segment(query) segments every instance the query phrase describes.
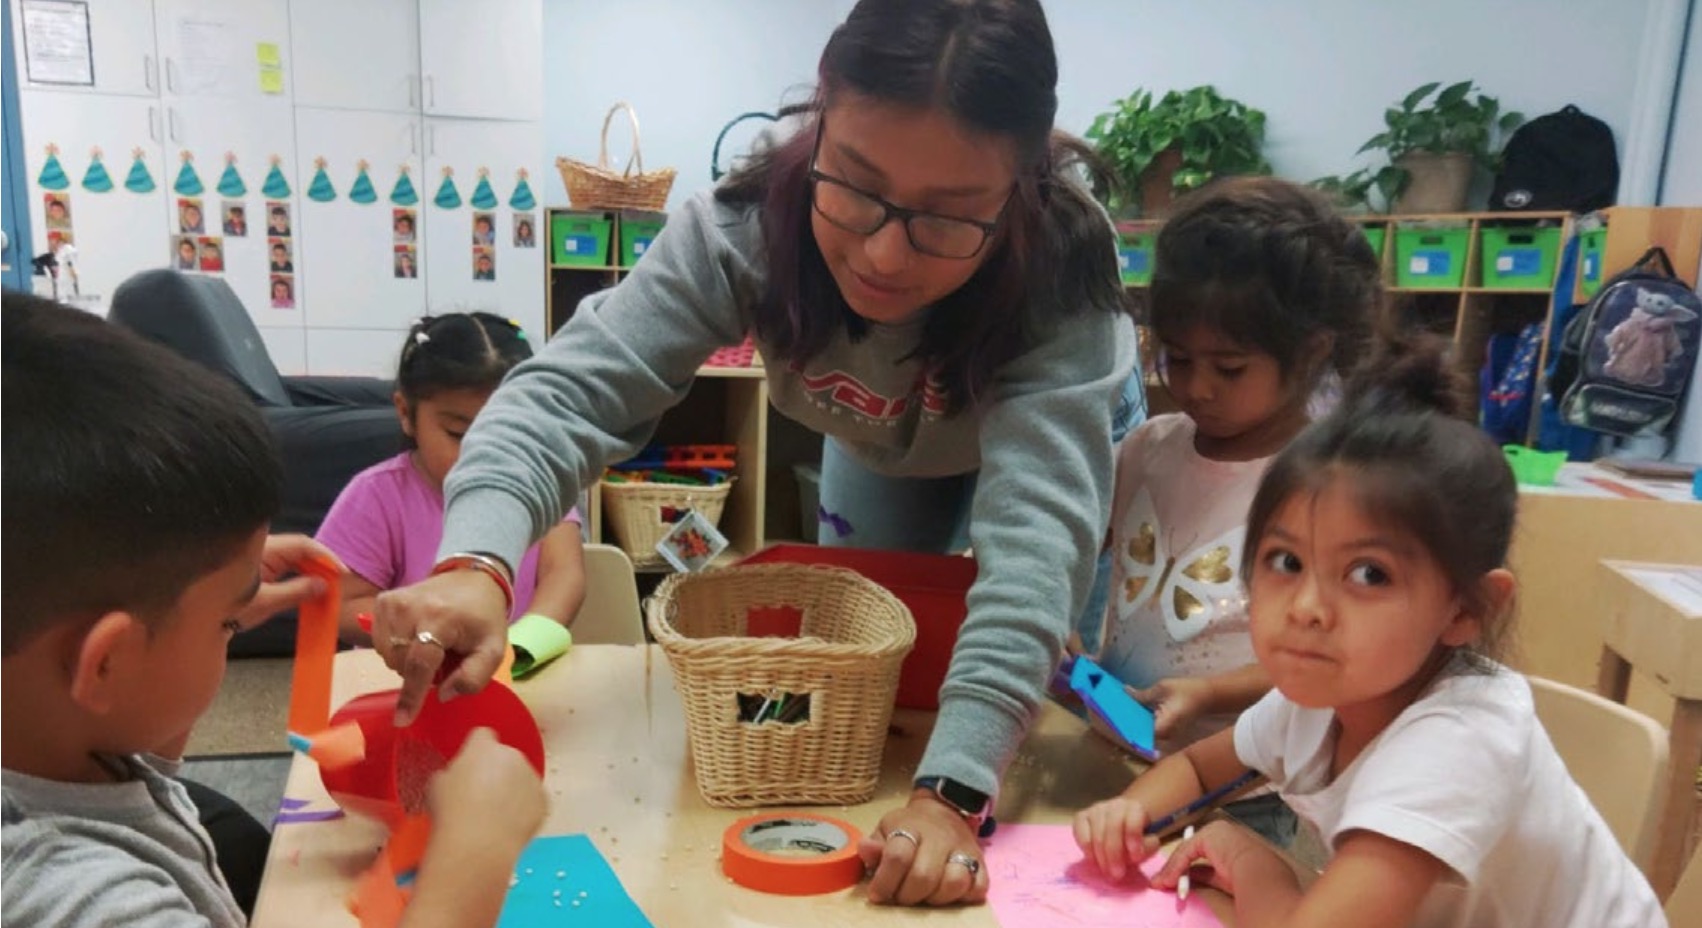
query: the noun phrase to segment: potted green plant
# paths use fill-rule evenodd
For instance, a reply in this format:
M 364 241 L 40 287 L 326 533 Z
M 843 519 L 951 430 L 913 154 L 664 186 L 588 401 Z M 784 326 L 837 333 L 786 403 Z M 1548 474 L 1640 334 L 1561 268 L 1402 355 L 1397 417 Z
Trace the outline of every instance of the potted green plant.
M 1156 100 L 1148 90 L 1137 90 L 1094 119 L 1086 135 L 1116 175 L 1120 188 L 1097 191 L 1113 214 L 1126 214 L 1136 202 L 1144 215 L 1156 215 L 1167 209 L 1175 194 L 1194 189 L 1217 176 L 1270 173 L 1270 165 L 1262 155 L 1266 117 L 1264 112 L 1220 95 L 1213 86 L 1205 85 L 1182 91 L 1171 91 Z M 1131 201 L 1137 190 L 1140 199 Z
M 1525 120 L 1520 112 L 1501 112 L 1498 99 L 1474 92 L 1474 83 L 1468 79 L 1445 87 L 1435 81 L 1416 88 L 1384 114 L 1386 129 L 1370 138 L 1356 154 L 1379 150 L 1386 153 L 1390 164 L 1377 170 L 1366 169 L 1340 178 L 1322 178 L 1317 185 L 1348 200 L 1367 201 L 1373 188 L 1396 213 L 1458 212 L 1464 209 L 1474 168 L 1493 169 L 1504 136 Z

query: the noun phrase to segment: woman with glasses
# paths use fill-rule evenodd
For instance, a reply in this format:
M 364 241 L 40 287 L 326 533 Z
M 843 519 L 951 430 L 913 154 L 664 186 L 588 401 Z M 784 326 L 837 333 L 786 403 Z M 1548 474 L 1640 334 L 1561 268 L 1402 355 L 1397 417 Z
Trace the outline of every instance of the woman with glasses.
M 405 678 L 399 717 L 410 720 L 448 650 L 466 656 L 444 685 L 451 692 L 481 687 L 494 671 L 505 643 L 504 572 L 606 466 L 636 452 L 665 411 L 686 397 L 696 369 L 715 349 L 755 336 L 777 410 L 824 435 L 822 543 L 927 551 L 973 549 L 980 564 L 928 747 L 907 804 L 889 811 L 860 851 L 876 872 L 868 892 L 876 902 L 940 905 L 984 900 L 989 885 L 978 843 L 1003 771 L 1016 752 L 1090 585 L 1109 510 L 1112 420 L 1136 357 L 1108 219 L 1078 182 L 1080 145 L 1053 133 L 1057 60 L 1038 0 L 861 0 L 829 40 L 820 60 L 818 94 L 798 133 L 757 153 L 717 188 L 677 209 L 642 261 L 620 285 L 586 298 L 561 333 L 503 383 L 472 428 L 448 482 L 441 573 L 378 599 L 376 642 Z

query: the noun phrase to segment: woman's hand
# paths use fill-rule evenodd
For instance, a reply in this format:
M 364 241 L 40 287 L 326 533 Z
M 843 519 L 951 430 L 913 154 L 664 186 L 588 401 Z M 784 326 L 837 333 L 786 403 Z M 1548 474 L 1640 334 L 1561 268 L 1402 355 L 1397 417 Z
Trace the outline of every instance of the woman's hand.
M 456 660 L 438 692 L 442 700 L 483 689 L 499 667 L 507 647 L 507 611 L 504 593 L 495 580 L 479 570 L 449 570 L 412 585 L 377 595 L 372 637 L 374 646 L 389 666 L 403 676 L 394 724 L 402 728 L 412 723 L 440 669 L 453 655 Z
M 1147 689 L 1129 691 L 1137 701 L 1155 709 L 1155 731 L 1158 738 L 1163 739 L 1175 736 L 1186 729 L 1193 721 L 1211 712 L 1216 698 L 1212 683 L 1209 679 L 1197 677 L 1165 678 Z
M 962 816 L 927 790 L 914 791 L 907 805 L 884 815 L 876 832 L 861 840 L 858 850 L 866 868 L 874 873 L 867 893 L 871 902 L 905 905 L 925 905 L 977 904 L 985 900 L 990 880 L 983 863 L 981 845 Z
M 1095 804 L 1077 813 L 1072 824 L 1074 837 L 1084 856 L 1095 862 L 1101 872 L 1113 881 L 1123 880 L 1129 871 L 1154 853 L 1160 847 L 1157 837 L 1144 834 L 1150 817 L 1140 802 L 1121 796 Z

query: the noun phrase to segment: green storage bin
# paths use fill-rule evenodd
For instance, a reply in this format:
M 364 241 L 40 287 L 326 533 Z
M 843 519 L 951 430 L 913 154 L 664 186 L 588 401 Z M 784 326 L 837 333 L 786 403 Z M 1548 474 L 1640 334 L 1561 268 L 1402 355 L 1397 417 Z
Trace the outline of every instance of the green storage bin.
M 1506 289 L 1550 289 L 1554 282 L 1556 260 L 1560 244 L 1561 229 L 1557 227 L 1482 227 L 1480 233 L 1482 284 L 1485 288 Z
M 1396 261 L 1396 286 L 1403 288 L 1424 288 L 1455 289 L 1462 286 L 1471 231 L 1465 227 L 1453 228 L 1400 228 L 1395 231 Z
M 553 265 L 575 267 L 606 267 L 610 265 L 609 254 L 613 221 L 602 213 L 564 213 L 551 214 L 551 261 Z
M 1362 228 L 1374 254 L 1381 260 L 1386 237 L 1386 227 L 1379 225 L 1372 226 L 1368 225 Z
M 1579 275 L 1580 293 L 1587 298 L 1593 296 L 1600 288 L 1604 279 L 1603 264 L 1605 257 L 1605 243 L 1608 232 L 1604 227 L 1580 234 Z
M 1143 286 L 1149 284 L 1152 278 L 1154 249 L 1156 233 L 1149 231 L 1120 231 L 1118 235 L 1118 262 L 1122 284 L 1126 286 Z
M 664 216 L 658 213 L 636 212 L 624 212 L 620 218 L 620 241 L 619 266 L 625 268 L 634 266 L 647 251 L 650 245 L 659 233 L 664 223 Z

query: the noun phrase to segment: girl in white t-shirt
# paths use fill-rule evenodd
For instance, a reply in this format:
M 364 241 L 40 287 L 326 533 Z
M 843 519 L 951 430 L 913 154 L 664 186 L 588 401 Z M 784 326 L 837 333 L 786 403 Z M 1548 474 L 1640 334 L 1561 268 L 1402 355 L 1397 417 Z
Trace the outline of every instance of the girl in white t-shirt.
M 1535 715 L 1527 682 L 1492 659 L 1515 589 L 1505 563 L 1516 514 L 1517 488 L 1499 448 L 1460 414 L 1467 408 L 1440 348 L 1395 343 L 1350 386 L 1343 406 L 1298 437 L 1270 466 L 1249 512 L 1243 570 L 1248 575 L 1253 649 L 1276 688 L 1226 730 L 1162 761 L 1120 796 L 1078 813 L 1073 827 L 1084 853 L 1117 880 L 1157 848 L 1146 824 L 1253 770 L 1266 775 L 1293 809 L 1318 829 L 1332 855 L 1320 878 L 1305 890 L 1285 861 L 1250 833 L 1218 821 L 1178 845 L 1151 885 L 1172 890 L 1191 866 L 1210 866 L 1198 876 L 1232 895 L 1240 925 L 1407 925 L 1643 928 L 1666 924 L 1654 894 L 1567 771 Z

